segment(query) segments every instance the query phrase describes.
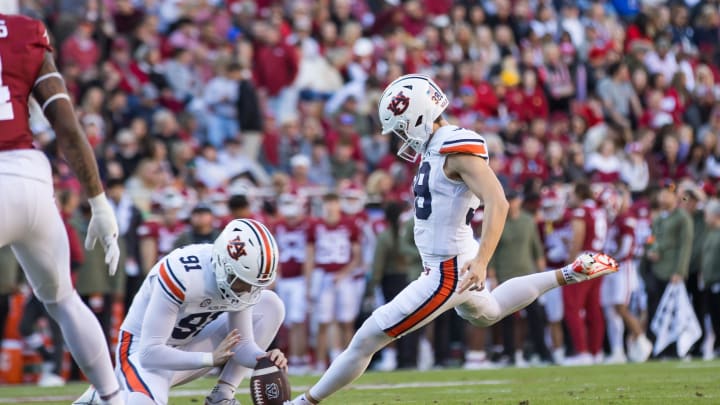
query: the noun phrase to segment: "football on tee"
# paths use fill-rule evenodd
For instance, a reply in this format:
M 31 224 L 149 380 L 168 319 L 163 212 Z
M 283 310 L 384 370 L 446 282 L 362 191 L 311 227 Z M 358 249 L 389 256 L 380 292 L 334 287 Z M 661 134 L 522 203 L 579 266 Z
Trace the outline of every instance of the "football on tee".
M 255 405 L 281 405 L 286 401 L 291 401 L 291 391 L 289 382 L 286 373 L 275 366 L 269 358 L 262 358 L 257 363 L 250 380 L 250 394 Z

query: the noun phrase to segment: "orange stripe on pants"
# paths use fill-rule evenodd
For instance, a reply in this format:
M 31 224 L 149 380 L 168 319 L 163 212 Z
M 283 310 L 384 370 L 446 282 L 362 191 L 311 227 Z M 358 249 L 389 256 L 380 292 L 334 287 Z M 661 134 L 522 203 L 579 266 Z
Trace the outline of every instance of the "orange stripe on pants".
M 152 399 L 154 399 L 145 383 L 143 382 L 134 366 L 129 359 L 129 352 L 132 336 L 131 334 L 121 330 L 121 341 L 120 354 L 121 370 L 126 381 L 130 391 L 142 393 Z
M 456 262 L 457 258 L 453 258 L 442 262 L 441 267 L 440 266 L 441 274 L 439 285 L 437 289 L 430 298 L 424 302 L 421 306 L 397 324 L 385 330 L 385 333 L 391 337 L 396 337 L 401 335 L 421 322 L 442 306 L 452 295 L 456 287 L 457 275 Z

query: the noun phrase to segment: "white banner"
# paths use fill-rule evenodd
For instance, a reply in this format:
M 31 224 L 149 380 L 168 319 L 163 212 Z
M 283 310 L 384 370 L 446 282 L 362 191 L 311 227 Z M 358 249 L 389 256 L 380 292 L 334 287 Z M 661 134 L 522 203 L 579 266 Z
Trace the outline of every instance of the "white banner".
M 702 335 L 701 327 L 694 311 L 685 287 L 683 283 L 669 284 L 664 292 L 650 326 L 656 337 L 653 354 L 657 355 L 673 342 L 677 342 L 677 353 L 679 357 L 684 357 L 692 346 Z

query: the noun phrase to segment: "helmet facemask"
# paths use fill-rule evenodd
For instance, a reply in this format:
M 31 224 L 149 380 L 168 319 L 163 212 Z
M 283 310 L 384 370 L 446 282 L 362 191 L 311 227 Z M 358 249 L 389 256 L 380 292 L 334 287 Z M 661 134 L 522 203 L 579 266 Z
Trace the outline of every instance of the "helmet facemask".
M 423 151 L 424 145 L 432 134 L 434 121 L 440 116 L 449 103 L 448 99 L 430 78 L 422 75 L 406 75 L 397 79 L 385 89 L 379 105 L 379 114 L 383 134 L 394 133 L 402 142 L 396 154 L 407 161 L 414 162 Z
M 218 288 L 223 299 L 227 300 L 232 304 L 254 305 L 259 301 L 261 292 L 263 287 L 249 283 L 233 270 L 233 267 L 228 263 L 224 262 L 222 258 L 218 255 L 213 255 L 213 264 L 215 268 L 215 275 Z M 232 287 L 234 283 L 239 280 L 250 286 L 250 291 L 236 292 Z

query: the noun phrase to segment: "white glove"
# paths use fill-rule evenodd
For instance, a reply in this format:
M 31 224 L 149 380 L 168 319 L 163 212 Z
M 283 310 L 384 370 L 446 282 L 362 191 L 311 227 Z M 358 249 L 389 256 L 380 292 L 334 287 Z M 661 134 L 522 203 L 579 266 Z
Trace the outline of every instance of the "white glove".
M 87 235 L 85 242 L 85 250 L 92 250 L 95 246 L 96 241 L 99 240 L 105 251 L 105 262 L 109 267 L 108 271 L 111 276 L 115 274 L 118 266 L 120 253 L 117 240 L 118 234 L 118 227 L 113 209 L 108 202 L 104 192 L 88 200 L 91 207 L 92 215 L 88 226 Z

